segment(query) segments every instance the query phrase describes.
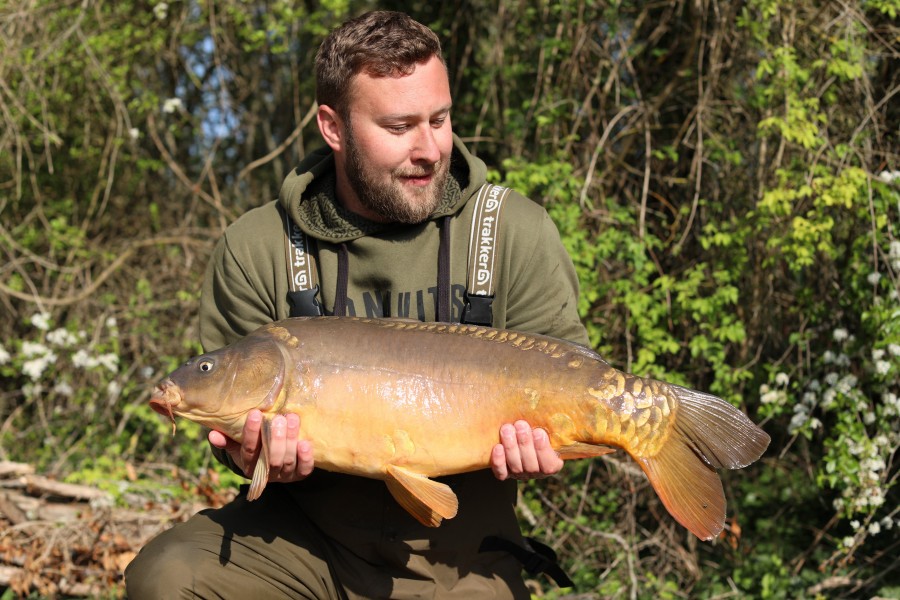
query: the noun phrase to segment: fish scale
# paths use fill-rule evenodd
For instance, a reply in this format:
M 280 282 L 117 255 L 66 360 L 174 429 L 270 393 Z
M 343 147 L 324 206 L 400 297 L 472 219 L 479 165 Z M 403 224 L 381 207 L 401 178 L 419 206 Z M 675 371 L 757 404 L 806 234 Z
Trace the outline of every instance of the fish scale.
M 742 468 L 761 457 L 770 437 L 738 410 L 715 396 L 616 370 L 589 348 L 545 336 L 469 325 L 344 317 L 291 318 L 266 325 L 230 346 L 196 357 L 169 375 L 155 388 L 150 401 L 155 410 L 173 419 L 177 415 L 218 430 L 239 442 L 246 415 L 255 407 L 263 411 L 263 447 L 247 497 L 252 500 L 263 493 L 268 477 L 268 423 L 278 414 L 299 414 L 301 437 L 312 440 L 316 467 L 385 481 L 392 495 L 412 516 L 427 526 L 436 526 L 456 514 L 459 505 L 453 490 L 433 477 L 489 468 L 491 450 L 499 439 L 499 426 L 521 420 L 546 430 L 552 446 L 564 460 L 594 458 L 621 448 L 639 464 L 672 516 L 701 539 L 714 538 L 724 527 L 725 499 L 715 468 Z

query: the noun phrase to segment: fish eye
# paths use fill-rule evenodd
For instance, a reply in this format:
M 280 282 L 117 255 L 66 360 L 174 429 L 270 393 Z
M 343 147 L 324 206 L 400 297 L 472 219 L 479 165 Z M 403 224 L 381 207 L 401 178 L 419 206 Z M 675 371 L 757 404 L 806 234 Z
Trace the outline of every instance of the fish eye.
M 199 362 L 198 366 L 200 371 L 205 373 L 212 371 L 214 365 L 213 361 L 208 360 L 204 360 Z

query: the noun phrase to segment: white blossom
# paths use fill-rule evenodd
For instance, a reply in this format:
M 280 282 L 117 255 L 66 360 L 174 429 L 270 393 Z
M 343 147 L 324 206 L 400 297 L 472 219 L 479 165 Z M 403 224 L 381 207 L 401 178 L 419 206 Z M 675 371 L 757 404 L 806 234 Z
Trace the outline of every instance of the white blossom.
M 87 368 L 87 369 L 95 367 L 99 364 L 96 358 L 91 356 L 85 349 L 79 349 L 72 357 L 72 365 L 79 368 Z
M 112 372 L 116 372 L 118 369 L 119 360 L 118 356 L 112 353 L 107 353 L 97 357 L 98 364 L 103 366 Z
M 74 390 L 71 385 L 66 382 L 59 382 L 54 386 L 53 391 L 61 396 L 70 397 L 74 394 Z
M 0 344 L 0 365 L 6 364 L 11 360 L 11 356 L 7 350 Z
M 889 256 L 892 258 L 900 258 L 900 240 L 891 240 L 889 247 Z
M 832 407 L 836 399 L 837 393 L 833 388 L 827 390 L 823 395 L 823 399 L 821 405 L 823 409 L 827 409 Z
M 855 375 L 850 374 L 846 375 L 837 382 L 836 387 L 837 391 L 846 395 L 850 394 L 853 390 L 857 387 L 858 379 Z
M 37 313 L 31 317 L 31 324 L 36 328 L 42 331 L 46 331 L 50 329 L 49 328 L 50 314 L 46 312 Z
M 56 361 L 56 354 L 49 352 L 41 356 L 25 362 L 22 366 L 23 373 L 29 376 L 34 381 L 38 380 L 49 365 Z
M 849 548 L 853 546 L 854 544 L 854 539 L 852 536 L 848 536 L 843 538 L 842 542 L 843 546 Z
M 883 349 L 874 349 L 872 352 L 872 359 L 876 361 L 879 360 L 883 359 L 883 358 L 885 354 L 885 350 Z
M 805 425 L 808 419 L 808 413 L 804 411 L 799 411 L 794 414 L 791 420 L 789 426 L 789 432 L 794 433 L 798 430 Z
M 765 393 L 761 395 L 760 399 L 763 404 L 781 404 L 785 399 L 785 395 L 783 391 L 777 390 L 770 390 Z
M 43 356 L 50 352 L 49 348 L 40 343 L 27 341 L 23 341 L 21 350 L 23 357 L 28 358 Z
M 165 100 L 163 104 L 162 111 L 167 114 L 171 114 L 179 110 L 182 106 L 182 102 L 180 98 L 174 97 Z
M 900 179 L 900 170 L 895 170 L 887 171 L 889 170 L 884 170 L 878 174 L 878 179 L 885 183 L 890 183 L 896 180 Z
M 875 368 L 877 373 L 881 375 L 886 375 L 890 371 L 891 367 L 891 362 L 883 360 L 878 360 L 875 364 Z
M 834 341 L 838 342 L 842 342 L 848 339 L 850 333 L 844 328 L 836 328 L 833 333 L 833 337 Z
M 787 386 L 790 380 L 789 376 L 786 373 L 780 372 L 775 376 L 775 384 L 782 386 Z
M 169 5 L 165 2 L 160 2 L 154 6 L 153 11 L 154 16 L 156 19 L 161 21 L 166 19 L 168 12 Z
M 130 127 L 128 134 L 130 139 L 132 140 L 136 140 L 140 137 L 140 132 L 138 128 L 132 127 L 131 129 Z
M 59 347 L 70 347 L 79 342 L 78 337 L 70 332 L 63 328 L 58 328 L 48 333 L 46 337 L 49 342 Z
M 896 357 L 900 355 L 900 344 L 893 344 L 893 343 L 888 345 L 888 351 L 891 355 Z
M 881 274 L 878 272 L 872 272 L 867 276 L 867 280 L 869 284 L 873 285 L 877 285 L 881 278 Z

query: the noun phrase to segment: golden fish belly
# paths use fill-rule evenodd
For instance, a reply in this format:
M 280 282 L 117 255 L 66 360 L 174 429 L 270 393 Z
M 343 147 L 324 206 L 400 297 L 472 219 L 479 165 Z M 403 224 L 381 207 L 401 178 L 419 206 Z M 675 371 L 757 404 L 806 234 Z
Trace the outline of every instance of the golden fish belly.
M 436 476 L 488 468 L 491 449 L 499 440 L 500 425 L 520 419 L 547 430 L 555 447 L 560 448 L 576 442 L 601 443 L 633 449 L 641 445 L 640 435 L 650 432 L 651 442 L 663 425 L 662 410 L 646 397 L 649 389 L 571 345 L 548 343 L 536 349 L 533 336 L 493 342 L 463 335 L 440 335 L 423 327 L 423 331 L 399 332 L 388 328 L 376 339 L 359 336 L 353 348 L 342 348 L 340 355 L 316 354 L 314 359 L 298 358 L 287 409 L 301 415 L 301 434 L 314 441 L 317 466 L 372 477 L 380 477 L 389 465 L 403 466 L 423 475 Z M 410 357 L 405 346 L 414 345 L 418 352 Z

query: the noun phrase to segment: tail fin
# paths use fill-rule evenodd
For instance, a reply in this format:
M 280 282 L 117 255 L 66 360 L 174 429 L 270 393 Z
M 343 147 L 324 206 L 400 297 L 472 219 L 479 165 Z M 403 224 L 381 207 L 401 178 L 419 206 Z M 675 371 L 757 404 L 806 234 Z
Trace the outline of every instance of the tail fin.
M 663 503 L 675 519 L 702 540 L 710 540 L 717 536 L 724 527 L 725 513 L 725 499 L 721 483 L 715 469 L 722 468 L 735 469 L 745 467 L 758 459 L 769 445 L 770 437 L 736 408 L 715 396 L 672 385 L 671 390 L 678 400 L 678 408 L 674 413 L 671 433 L 656 455 L 637 459 Z

